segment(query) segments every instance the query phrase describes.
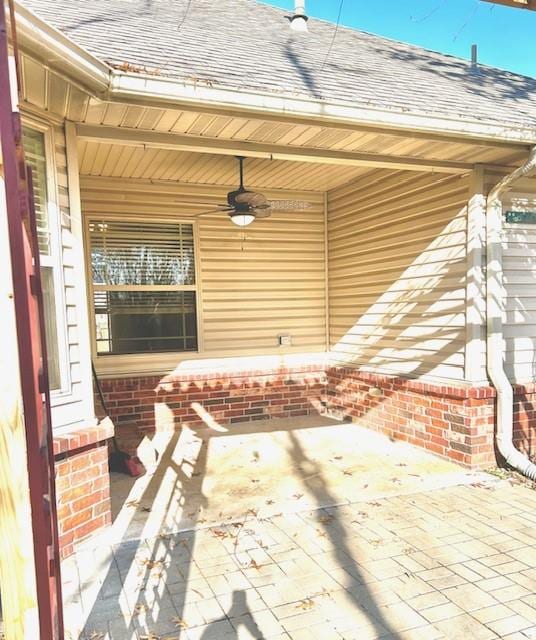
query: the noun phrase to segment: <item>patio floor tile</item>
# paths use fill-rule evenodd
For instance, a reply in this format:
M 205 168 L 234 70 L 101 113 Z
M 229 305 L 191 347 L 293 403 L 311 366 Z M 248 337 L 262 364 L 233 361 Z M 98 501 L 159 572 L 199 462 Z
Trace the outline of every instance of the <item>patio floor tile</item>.
M 280 425 L 274 430 L 274 445 L 285 452 L 287 466 L 270 471 L 269 464 L 255 474 L 288 473 L 285 485 L 296 497 L 276 493 L 273 498 L 248 488 L 244 495 L 236 494 L 231 516 L 212 522 L 215 512 L 227 514 L 228 490 L 223 491 L 219 506 L 214 504 L 187 530 L 160 505 L 144 515 L 127 506 L 109 535 L 85 547 L 65 563 L 67 639 L 140 640 L 143 635 L 182 640 L 402 640 L 453 640 L 536 639 L 536 569 L 528 540 L 536 531 L 523 516 L 536 507 L 536 494 L 527 487 L 519 487 L 485 474 L 469 473 L 417 450 L 387 442 L 381 436 L 344 424 L 344 447 L 336 442 L 341 426 L 305 426 L 302 420 L 290 434 Z M 228 472 L 241 473 L 243 485 L 249 477 L 250 452 L 262 450 L 267 430 L 257 443 L 254 432 L 219 438 L 213 462 L 206 448 L 210 485 L 239 489 L 238 479 L 224 477 Z M 430 476 L 418 482 L 394 483 L 389 480 L 417 470 Z M 345 467 L 352 467 L 353 494 L 346 479 L 341 485 L 338 456 L 344 456 Z M 196 507 L 209 492 L 200 479 L 191 497 Z M 153 486 L 150 495 L 161 505 L 163 501 Z M 129 539 L 132 532 L 147 534 L 138 539 Z M 381 473 L 375 466 L 380 458 L 384 461 Z M 189 446 L 189 457 L 201 449 Z M 376 490 L 362 489 L 372 481 Z M 276 482 L 265 476 L 260 484 Z M 221 459 L 220 477 L 215 470 Z

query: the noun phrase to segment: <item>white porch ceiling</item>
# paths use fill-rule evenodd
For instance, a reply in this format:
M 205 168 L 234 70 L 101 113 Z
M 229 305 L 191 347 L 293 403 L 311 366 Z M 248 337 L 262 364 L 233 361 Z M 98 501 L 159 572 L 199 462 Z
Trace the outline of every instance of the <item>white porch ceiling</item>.
M 145 180 L 166 180 L 183 183 L 234 186 L 238 184 L 238 163 L 233 156 L 139 147 L 86 140 L 79 140 L 78 145 L 80 172 L 81 176 L 93 176 L 144 179 Z M 282 189 L 316 191 L 325 191 L 335 188 L 371 171 L 368 167 L 347 166 L 255 158 L 247 158 L 245 162 L 245 186 L 260 189 Z

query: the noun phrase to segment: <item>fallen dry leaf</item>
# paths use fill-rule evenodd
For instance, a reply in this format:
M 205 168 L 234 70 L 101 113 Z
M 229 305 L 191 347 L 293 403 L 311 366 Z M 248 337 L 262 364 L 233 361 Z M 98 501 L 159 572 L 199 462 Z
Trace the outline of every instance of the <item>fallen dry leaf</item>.
M 323 524 L 327 524 L 333 521 L 334 520 L 334 516 L 330 515 L 322 515 L 324 516 L 319 517 L 319 522 Z
M 301 499 L 302 498 L 304 494 L 298 493 L 294 493 L 292 497 L 297 500 Z
M 141 507 L 141 511 L 146 512 L 151 512 L 151 508 L 147 507 L 143 506 L 145 507 Z
M 337 455 L 339 456 L 334 456 L 334 459 L 337 460 L 342 460 L 343 458 L 343 456 Z
M 258 479 L 251 479 L 251 482 L 254 483 L 258 483 L 261 481 Z
M 250 515 L 254 517 L 257 517 L 258 511 L 258 509 L 250 508 L 246 511 L 246 515 Z
M 297 609 L 305 610 L 309 610 L 315 607 L 315 605 L 314 601 L 310 598 L 308 598 L 301 600 L 296 606 Z
M 145 604 L 139 603 L 135 605 L 134 610 L 134 615 L 139 615 L 147 611 L 147 607 Z
M 146 559 L 142 561 L 142 565 L 146 566 L 147 568 L 152 569 L 156 567 L 161 567 L 163 564 L 163 560 L 154 560 Z
M 266 505 L 271 505 L 275 504 L 275 501 L 271 499 L 267 499 L 269 500 L 266 500 Z
M 251 559 L 250 563 L 248 564 L 246 568 L 253 568 L 257 570 L 260 570 L 263 565 L 259 565 L 255 560 L 256 559 Z
M 127 507 L 130 507 L 135 508 L 139 506 L 139 501 L 136 501 L 132 500 L 125 503 L 126 508 Z
M 172 622 L 178 627 L 182 629 L 187 629 L 188 625 L 185 620 L 179 617 L 174 617 L 173 619 L 172 617 Z
M 343 473 L 344 475 L 351 476 L 353 475 L 353 473 L 347 470 L 344 470 Z

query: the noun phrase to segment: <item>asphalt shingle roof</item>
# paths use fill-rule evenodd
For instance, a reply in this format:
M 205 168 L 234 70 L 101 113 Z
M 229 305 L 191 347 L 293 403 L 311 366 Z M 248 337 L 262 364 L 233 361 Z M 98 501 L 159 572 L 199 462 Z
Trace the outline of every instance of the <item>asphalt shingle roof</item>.
M 511 126 L 536 127 L 536 79 L 481 65 L 476 72 L 466 60 L 437 53 L 346 27 L 339 27 L 327 63 L 323 64 L 333 39 L 335 24 L 310 18 L 307 33 L 297 33 L 289 28 L 288 12 L 250 0 L 22 0 L 25 6 L 100 59 L 114 65 L 129 64 L 175 78 L 192 79 L 209 84 L 307 96 L 319 99 L 348 101 L 360 106 L 370 106 L 455 117 L 468 117 Z

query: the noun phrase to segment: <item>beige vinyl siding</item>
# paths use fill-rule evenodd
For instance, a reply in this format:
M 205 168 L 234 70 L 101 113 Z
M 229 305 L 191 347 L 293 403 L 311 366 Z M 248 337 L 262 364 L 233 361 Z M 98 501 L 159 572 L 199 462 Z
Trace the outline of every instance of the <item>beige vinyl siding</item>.
M 469 177 L 448 177 L 410 172 L 376 171 L 350 184 L 328 192 L 328 221 L 330 357 L 333 362 L 393 373 L 456 379 L 464 378 L 466 247 L 466 210 L 469 191 Z
M 152 183 L 145 181 L 108 178 L 81 177 L 82 210 L 85 217 L 119 216 L 132 219 L 194 220 L 197 238 L 200 352 L 156 356 L 141 354 L 134 357 L 103 356 L 98 359 L 98 367 L 104 373 L 128 372 L 133 362 L 138 370 L 162 370 L 185 359 L 315 352 L 325 351 L 325 321 L 324 202 L 322 193 L 287 191 L 263 191 L 269 199 L 301 200 L 311 203 L 305 210 L 285 210 L 273 212 L 270 218 L 258 220 L 246 228 L 238 228 L 222 213 L 200 217 L 191 217 L 195 213 L 214 208 L 217 203 L 224 202 L 228 188 L 219 186 Z M 278 347 L 278 334 L 289 334 L 292 339 L 292 347 Z
M 511 381 L 520 382 L 534 381 L 536 377 L 536 224 L 522 223 L 513 223 L 509 224 L 505 222 L 503 236 L 503 282 L 505 295 L 504 304 L 503 323 L 505 370 Z M 536 179 L 525 179 L 514 184 L 514 191 L 504 198 L 504 211 L 513 210 L 536 211 Z

